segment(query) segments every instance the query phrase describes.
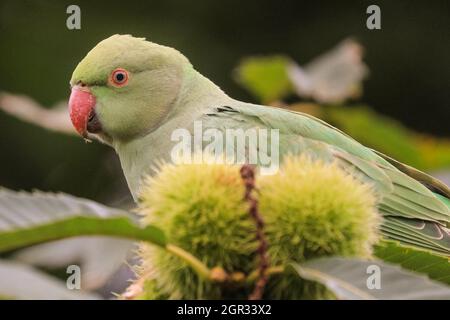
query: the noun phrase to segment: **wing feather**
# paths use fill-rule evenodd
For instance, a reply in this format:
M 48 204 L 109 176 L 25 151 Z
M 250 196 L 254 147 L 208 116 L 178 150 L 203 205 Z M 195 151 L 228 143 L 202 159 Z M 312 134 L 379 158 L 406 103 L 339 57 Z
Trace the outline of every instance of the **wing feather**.
M 205 121 L 211 127 L 224 129 L 229 128 L 239 128 L 246 129 L 254 127 L 279 129 L 280 135 L 280 156 L 295 153 L 309 154 L 314 159 L 320 159 L 326 162 L 336 161 L 346 171 L 354 176 L 362 182 L 371 184 L 379 197 L 379 210 L 384 216 L 384 222 L 381 231 L 387 237 L 434 251 L 440 254 L 450 255 L 450 232 L 445 228 L 445 224 L 450 224 L 450 202 L 447 197 L 450 193 L 449 189 L 441 182 L 415 169 L 400 163 L 384 155 L 364 146 L 344 133 L 324 122 L 309 115 L 291 111 L 237 102 L 236 105 L 218 108 L 206 115 Z M 434 194 L 438 191 L 439 195 Z

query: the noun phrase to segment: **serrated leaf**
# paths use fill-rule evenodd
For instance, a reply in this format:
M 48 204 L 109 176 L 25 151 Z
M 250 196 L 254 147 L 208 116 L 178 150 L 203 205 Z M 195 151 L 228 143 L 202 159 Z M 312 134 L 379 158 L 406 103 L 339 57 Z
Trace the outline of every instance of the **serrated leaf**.
M 410 299 L 443 299 L 450 300 L 450 287 L 428 279 L 425 276 L 401 269 L 400 267 L 388 264 L 378 260 L 367 260 L 352 258 L 331 257 L 312 260 L 301 265 L 297 264 L 292 264 L 293 269 L 297 272 L 299 276 L 305 279 L 316 281 L 324 285 L 335 294 L 338 299 L 353 300 L 362 300 L 381 299 L 385 300 Z M 380 285 L 378 289 L 376 283 L 372 282 L 373 277 L 377 276 L 376 272 L 379 272 Z
M 401 244 L 396 241 L 385 240 L 375 247 L 374 254 L 379 258 L 387 262 L 401 265 L 404 268 L 413 271 L 427 274 L 430 278 L 450 285 L 450 262 L 448 257 L 440 256 L 431 253 L 427 251 L 414 248 Z
M 39 243 L 76 236 L 95 235 L 102 235 L 126 238 L 145 241 L 161 246 L 166 245 L 164 233 L 160 229 L 153 226 L 142 227 L 138 224 L 135 216 L 125 211 L 105 206 L 90 200 L 78 198 L 62 193 L 57 194 L 37 192 L 32 193 L 22 192 L 15 192 L 5 189 L 0 189 L 0 252 L 19 248 Z

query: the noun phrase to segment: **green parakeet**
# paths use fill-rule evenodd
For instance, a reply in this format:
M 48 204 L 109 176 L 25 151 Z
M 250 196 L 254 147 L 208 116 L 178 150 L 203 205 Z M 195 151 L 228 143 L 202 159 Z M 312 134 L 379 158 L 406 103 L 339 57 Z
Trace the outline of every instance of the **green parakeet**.
M 211 128 L 223 132 L 229 129 L 278 129 L 277 149 L 281 158 L 288 154 L 305 154 L 313 158 L 328 162 L 336 161 L 345 170 L 361 181 L 371 184 L 379 198 L 378 209 L 384 218 L 381 230 L 384 236 L 418 247 L 425 248 L 446 256 L 450 254 L 450 190 L 446 185 L 426 174 L 366 147 L 332 126 L 309 115 L 271 107 L 251 104 L 232 99 L 217 86 L 194 69 L 187 58 L 175 49 L 163 46 L 127 35 L 115 35 L 98 43 L 75 68 L 70 82 L 72 89 L 69 105 L 71 119 L 77 131 L 85 138 L 94 137 L 112 146 L 118 154 L 129 187 L 134 198 L 138 197 L 141 178 L 151 173 L 155 162 L 160 160 L 171 161 L 171 154 L 178 141 L 173 139 L 173 134 L 177 129 L 184 128 L 195 135 L 194 123 L 200 123 L 204 132 Z M 209 143 L 203 140 L 202 149 Z

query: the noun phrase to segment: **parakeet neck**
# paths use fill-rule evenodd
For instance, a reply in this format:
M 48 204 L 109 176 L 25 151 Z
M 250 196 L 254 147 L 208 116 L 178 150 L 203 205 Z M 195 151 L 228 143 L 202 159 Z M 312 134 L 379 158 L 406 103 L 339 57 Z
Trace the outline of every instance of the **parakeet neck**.
M 125 142 L 121 141 L 113 142 L 113 146 L 119 156 L 124 173 L 130 190 L 135 200 L 137 199 L 142 178 L 147 175 L 151 175 L 155 166 L 159 161 L 171 162 L 171 151 L 177 142 L 172 140 L 172 135 L 176 129 L 184 128 L 190 131 L 192 128 L 194 120 L 198 118 L 218 103 L 223 104 L 233 101 L 222 90 L 211 81 L 196 71 L 191 67 L 187 67 L 185 73 L 182 85 L 178 96 L 167 116 L 157 128 L 144 136 L 130 140 Z

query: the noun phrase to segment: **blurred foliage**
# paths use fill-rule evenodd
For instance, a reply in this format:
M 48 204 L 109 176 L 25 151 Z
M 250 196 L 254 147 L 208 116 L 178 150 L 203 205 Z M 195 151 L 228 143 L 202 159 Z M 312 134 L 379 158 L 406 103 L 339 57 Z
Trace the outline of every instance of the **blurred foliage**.
M 235 71 L 236 79 L 242 85 L 253 94 L 255 98 L 259 99 L 263 103 L 269 103 L 293 93 L 293 89 L 290 81 L 287 76 L 286 67 L 291 59 L 284 56 L 268 56 L 266 57 L 251 57 L 244 59 Z
M 0 277 L 1 281 L 0 290 L 0 300 L 62 300 L 82 300 L 101 299 L 101 297 L 95 293 L 82 290 L 67 290 L 67 284 L 62 281 L 30 266 L 16 262 L 0 259 Z
M 291 63 L 289 58 L 277 56 L 250 57 L 243 60 L 236 70 L 240 83 L 263 103 L 269 103 L 273 105 L 295 111 L 308 113 L 325 121 L 335 126 L 363 144 L 379 151 L 407 164 L 422 170 L 432 170 L 450 167 L 450 139 L 438 138 L 429 135 L 419 134 L 407 128 L 399 122 L 387 116 L 379 114 L 369 106 L 357 104 L 322 105 L 312 102 L 298 102 L 287 105 L 282 102 L 283 99 L 291 97 L 293 92 L 290 78 L 287 71 Z M 301 97 L 297 97 L 296 101 L 302 101 Z

